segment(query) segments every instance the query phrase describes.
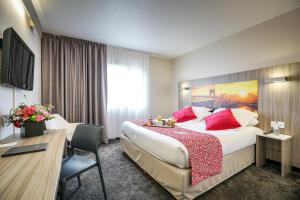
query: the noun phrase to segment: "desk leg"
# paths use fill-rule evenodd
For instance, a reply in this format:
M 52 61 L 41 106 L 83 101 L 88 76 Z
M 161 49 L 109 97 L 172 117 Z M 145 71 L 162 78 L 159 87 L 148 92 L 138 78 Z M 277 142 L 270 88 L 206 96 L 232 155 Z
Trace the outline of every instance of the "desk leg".
M 67 156 L 68 145 L 67 144 L 67 140 L 66 140 L 64 145 L 64 149 L 63 158 L 66 158 Z
M 265 154 L 266 156 L 265 139 L 263 137 L 257 136 L 256 137 L 256 166 L 259 167 L 263 166 L 265 163 Z
M 291 140 L 289 139 L 290 140 L 285 140 L 281 141 L 281 176 L 285 176 L 289 174 L 291 171 Z

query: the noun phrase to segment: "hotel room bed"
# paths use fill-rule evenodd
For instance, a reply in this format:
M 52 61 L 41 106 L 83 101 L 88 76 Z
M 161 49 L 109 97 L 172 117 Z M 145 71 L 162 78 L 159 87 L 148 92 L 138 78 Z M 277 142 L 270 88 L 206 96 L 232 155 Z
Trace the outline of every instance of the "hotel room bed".
M 189 161 L 188 152 L 185 146 L 175 139 L 155 132 L 139 126 L 131 122 L 125 122 L 122 127 L 121 146 L 125 153 L 151 176 L 173 195 L 177 199 L 192 199 L 206 191 L 238 172 L 252 164 L 254 161 L 254 147 L 256 140 L 256 134 L 262 131 L 254 126 L 248 126 L 235 129 L 219 131 L 206 131 L 203 123 L 191 120 L 183 123 L 177 123 L 176 125 L 183 128 L 204 133 L 208 133 L 216 136 L 220 140 L 223 151 L 223 163 L 222 172 L 219 174 L 206 179 L 193 186 L 191 184 L 191 168 L 189 168 Z
M 122 130 L 122 134 L 132 141 L 133 143 L 142 148 L 149 153 L 162 161 L 172 164 L 180 168 L 189 168 L 189 161 L 188 152 L 186 148 L 182 143 L 177 140 L 173 138 L 156 132 L 151 130 L 146 129 L 131 122 L 128 121 L 123 123 Z M 235 129 L 224 130 L 218 131 L 206 131 L 204 123 L 197 122 L 192 120 L 193 121 L 189 121 L 181 123 L 177 123 L 176 126 L 187 129 L 203 133 L 207 133 L 211 134 L 215 136 L 219 139 L 221 143 L 224 156 L 239 150 L 255 144 L 256 142 L 256 134 L 263 132 L 259 128 L 252 126 L 248 126 Z

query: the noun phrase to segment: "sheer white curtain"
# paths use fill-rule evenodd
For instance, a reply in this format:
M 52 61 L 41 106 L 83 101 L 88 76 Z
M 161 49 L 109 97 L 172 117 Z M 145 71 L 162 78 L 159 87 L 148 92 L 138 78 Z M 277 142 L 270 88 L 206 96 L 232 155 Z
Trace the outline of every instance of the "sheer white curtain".
M 146 54 L 118 48 L 108 47 L 107 52 L 107 84 L 108 88 L 107 115 L 107 126 L 108 138 L 112 139 L 120 136 L 122 123 L 128 120 L 133 120 L 146 119 L 148 116 L 149 101 L 148 103 L 149 83 L 149 56 Z

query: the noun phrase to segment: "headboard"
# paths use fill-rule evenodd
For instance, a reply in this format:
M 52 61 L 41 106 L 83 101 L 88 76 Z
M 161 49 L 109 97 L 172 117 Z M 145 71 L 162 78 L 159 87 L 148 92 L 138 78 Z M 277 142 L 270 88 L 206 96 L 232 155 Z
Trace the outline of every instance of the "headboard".
M 260 123 L 258 127 L 265 131 L 270 130 L 270 121 L 281 121 L 285 122 L 285 126 L 284 133 L 292 136 L 293 143 L 292 152 L 294 152 L 292 156 L 292 165 L 296 167 L 300 168 L 300 158 L 296 152 L 300 152 L 300 74 L 300 62 L 296 63 L 275 66 L 254 70 L 205 78 L 193 80 L 178 82 L 178 92 L 179 108 L 195 104 L 196 88 L 209 88 L 214 87 L 218 84 L 224 85 L 224 83 L 238 84 L 235 82 L 242 82 L 256 80 L 258 85 L 257 90 L 257 111 L 259 115 L 259 119 Z M 267 147 L 267 158 L 278 161 L 280 160 L 280 153 L 279 155 L 280 148 L 279 143 L 273 142 L 268 142 Z M 277 77 L 283 77 L 281 76 L 287 77 L 287 82 L 270 83 L 266 83 L 266 79 Z M 219 106 L 217 102 L 214 106 Z M 218 88 L 222 88 L 221 86 L 217 86 Z

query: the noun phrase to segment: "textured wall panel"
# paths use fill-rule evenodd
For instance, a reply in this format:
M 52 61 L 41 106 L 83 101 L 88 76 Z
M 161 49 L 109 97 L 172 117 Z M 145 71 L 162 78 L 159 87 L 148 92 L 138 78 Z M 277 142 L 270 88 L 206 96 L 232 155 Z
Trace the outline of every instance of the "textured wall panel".
M 189 87 L 191 88 L 213 84 L 251 80 L 259 80 L 258 93 L 258 110 L 260 123 L 258 127 L 265 131 L 270 130 L 270 123 L 272 120 L 285 122 L 285 128 L 283 132 L 293 137 L 292 148 L 292 162 L 293 166 L 300 168 L 300 157 L 297 152 L 300 152 L 300 63 L 295 63 L 291 64 L 287 64 L 269 67 L 261 69 L 236 73 L 187 81 L 179 82 L 178 89 L 179 106 L 183 107 L 191 104 L 191 90 L 182 90 L 183 87 Z M 280 157 L 278 143 L 270 141 L 268 141 L 267 150 L 267 158 L 274 160 L 278 160 Z M 284 76 L 288 77 L 288 82 L 272 83 L 264 83 L 265 78 Z

